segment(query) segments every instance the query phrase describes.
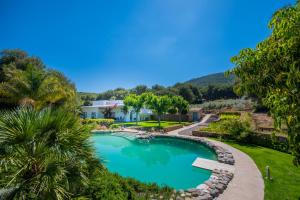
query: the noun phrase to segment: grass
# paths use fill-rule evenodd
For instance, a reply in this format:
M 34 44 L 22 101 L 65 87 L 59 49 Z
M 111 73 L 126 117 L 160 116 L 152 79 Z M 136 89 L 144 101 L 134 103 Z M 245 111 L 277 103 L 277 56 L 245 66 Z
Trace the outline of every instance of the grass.
M 265 185 L 265 200 L 300 200 L 300 168 L 293 165 L 292 161 L 293 157 L 289 154 L 280 152 L 272 149 L 256 146 L 251 146 L 238 144 L 233 142 L 224 142 L 244 152 L 250 156 L 255 162 L 261 172 L 263 177 L 265 177 L 265 170 L 266 166 L 270 167 L 271 176 L 274 180 L 268 180 L 264 179 Z
M 116 123 L 119 125 L 124 125 L 126 127 L 136 126 L 146 128 L 159 128 L 158 122 L 156 121 L 140 121 L 142 122 L 138 122 L 137 126 L 136 123 L 137 122 L 132 122 Z M 187 122 L 183 122 L 180 124 L 179 122 L 169 121 L 161 121 L 161 128 L 165 128 L 178 125 L 188 125 L 192 123 Z

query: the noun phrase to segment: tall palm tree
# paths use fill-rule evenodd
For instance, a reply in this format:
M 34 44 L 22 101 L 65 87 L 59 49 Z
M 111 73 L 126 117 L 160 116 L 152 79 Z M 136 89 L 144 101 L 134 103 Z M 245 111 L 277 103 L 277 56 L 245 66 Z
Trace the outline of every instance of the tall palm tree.
M 0 188 L 3 188 L 1 196 L 6 195 L 5 199 L 69 199 L 72 195 L 81 191 L 83 187 L 87 182 L 89 159 L 92 158 L 92 151 L 88 140 L 90 131 L 85 127 L 81 125 L 79 120 L 74 114 L 62 111 L 58 109 L 55 110 L 48 108 L 38 111 L 30 107 L 25 107 L 12 111 L 3 111 L 0 115 Z

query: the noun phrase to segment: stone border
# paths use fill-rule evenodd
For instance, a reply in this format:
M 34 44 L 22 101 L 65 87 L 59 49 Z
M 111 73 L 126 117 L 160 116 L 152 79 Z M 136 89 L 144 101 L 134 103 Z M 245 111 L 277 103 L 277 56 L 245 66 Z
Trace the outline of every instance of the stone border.
M 233 173 L 226 170 L 222 170 L 214 169 L 209 179 L 195 188 L 184 190 L 179 190 L 180 196 L 175 200 L 179 200 L 189 198 L 197 200 L 211 200 L 217 197 L 224 192 L 234 175 Z M 137 136 L 138 139 L 149 139 L 155 137 L 165 137 L 176 138 L 193 141 L 206 145 L 215 151 L 217 155 L 217 159 L 219 162 L 231 165 L 234 165 L 235 162 L 232 153 L 225 149 L 209 141 L 204 138 L 197 138 L 192 136 L 182 135 L 176 135 L 156 134 L 152 134 L 146 135 L 142 134 Z
M 214 199 L 224 192 L 232 178 L 233 178 L 234 174 L 226 170 L 222 170 L 214 169 L 209 179 L 195 188 L 184 190 L 179 190 L 179 197 L 176 198 L 176 200 L 184 200 L 186 197 L 191 199 L 198 200 L 210 200 Z M 203 138 L 196 137 L 184 135 L 170 135 L 166 134 L 154 133 L 147 134 L 143 133 L 139 134 L 140 133 L 135 132 L 137 139 L 150 139 L 156 137 L 163 137 L 176 138 L 193 141 L 206 145 L 215 151 L 217 158 L 218 162 L 225 163 L 225 164 L 234 165 L 235 161 L 233 156 L 231 152 L 222 147 L 215 144 Z
M 233 157 L 232 153 L 222 147 L 219 146 L 203 138 L 196 137 L 185 135 L 176 135 L 158 134 L 146 134 L 148 135 L 143 134 L 139 135 L 138 133 L 137 138 L 140 139 L 148 139 L 154 137 L 172 137 L 177 138 L 194 141 L 197 142 L 204 144 L 210 148 L 214 150 L 217 155 L 217 161 L 219 161 L 219 162 L 231 165 L 234 165 L 235 162 Z

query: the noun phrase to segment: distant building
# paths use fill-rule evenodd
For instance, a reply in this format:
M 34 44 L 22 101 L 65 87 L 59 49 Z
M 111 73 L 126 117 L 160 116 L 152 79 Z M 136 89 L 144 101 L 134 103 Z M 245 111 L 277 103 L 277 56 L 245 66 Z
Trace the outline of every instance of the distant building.
M 136 121 L 136 115 L 133 109 L 129 108 L 128 113 L 124 114 L 124 113 L 122 109 L 124 106 L 123 100 L 99 100 L 97 101 L 92 101 L 92 105 L 90 106 L 82 106 L 82 118 L 112 118 L 116 120 L 117 121 L 123 121 L 125 122 Z M 152 115 L 152 111 L 148 109 L 144 108 L 142 108 L 140 112 L 139 114 L 138 112 L 138 121 L 149 120 L 151 115 Z

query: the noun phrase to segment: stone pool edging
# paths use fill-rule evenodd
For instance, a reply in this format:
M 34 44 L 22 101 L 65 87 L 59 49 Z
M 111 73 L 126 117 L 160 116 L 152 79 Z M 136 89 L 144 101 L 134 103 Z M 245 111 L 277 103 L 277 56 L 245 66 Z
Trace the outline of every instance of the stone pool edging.
M 226 170 L 222 170 L 214 169 L 211 175 L 208 180 L 194 188 L 183 190 L 179 190 L 174 193 L 180 194 L 173 199 L 180 200 L 210 200 L 217 199 L 217 197 L 225 191 L 228 185 L 234 176 L 234 172 L 231 172 Z M 217 162 L 223 163 L 234 166 L 235 162 L 234 158 L 231 152 L 220 146 L 204 138 L 197 137 L 193 136 L 173 134 L 149 133 L 137 131 L 131 131 L 135 135 L 137 139 L 149 139 L 157 137 L 162 137 L 177 138 L 197 142 L 205 145 L 209 147 L 214 150 L 217 156 Z M 117 131 L 111 131 L 114 132 L 127 132 L 127 130 L 119 130 Z M 100 133 L 108 132 L 109 131 L 94 131 Z
M 195 188 L 184 190 L 179 190 L 179 197 L 176 198 L 176 200 L 194 199 L 195 200 L 211 200 L 216 198 L 225 191 L 230 181 L 233 179 L 234 173 L 226 170 L 222 170 L 214 169 L 209 179 Z M 160 134 L 154 133 L 156 134 L 138 135 L 137 134 L 137 138 L 142 139 L 146 139 L 154 137 L 167 137 L 176 138 L 193 141 L 203 144 L 209 147 L 214 150 L 217 155 L 217 161 L 225 164 L 234 165 L 235 162 L 232 153 L 225 149 L 203 138 L 196 137 L 184 135 L 174 135 Z

